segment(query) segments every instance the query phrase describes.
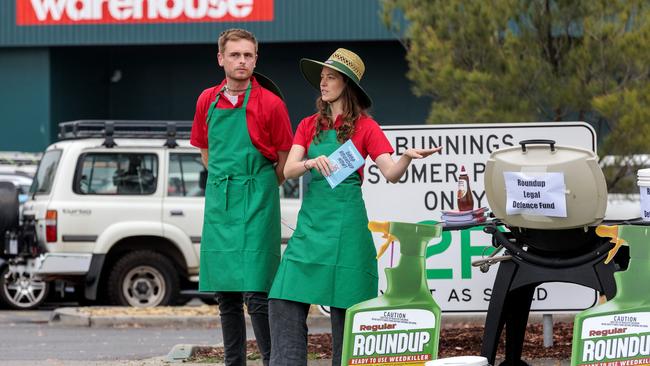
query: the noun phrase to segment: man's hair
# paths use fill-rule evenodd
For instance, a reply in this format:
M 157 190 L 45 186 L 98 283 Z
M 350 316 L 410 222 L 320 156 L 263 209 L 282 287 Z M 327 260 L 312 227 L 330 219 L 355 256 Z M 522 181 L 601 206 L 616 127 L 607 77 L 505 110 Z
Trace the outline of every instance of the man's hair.
M 242 39 L 250 41 L 255 45 L 255 51 L 257 54 L 258 47 L 258 43 L 253 33 L 243 29 L 232 28 L 226 30 L 221 33 L 218 39 L 218 49 L 219 53 L 223 53 L 225 46 L 228 41 L 236 41 Z

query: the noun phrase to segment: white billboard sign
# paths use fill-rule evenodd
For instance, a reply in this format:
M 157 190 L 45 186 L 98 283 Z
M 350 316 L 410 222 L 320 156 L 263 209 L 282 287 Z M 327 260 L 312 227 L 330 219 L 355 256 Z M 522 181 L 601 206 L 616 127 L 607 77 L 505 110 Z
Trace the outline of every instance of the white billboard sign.
M 401 126 L 383 126 L 384 131 L 396 152 L 396 159 L 408 148 L 427 148 L 442 145 L 443 152 L 421 160 L 415 160 L 397 185 L 388 183 L 380 173 L 378 167 L 369 160 L 365 168 L 365 179 L 362 187 L 369 219 L 379 221 L 418 222 L 428 220 L 440 220 L 440 210 L 456 210 L 456 200 L 457 180 L 462 164 L 468 172 L 475 207 L 486 207 L 487 203 L 483 182 L 486 162 L 492 152 L 501 148 L 518 145 L 520 141 L 530 139 L 554 139 L 558 145 L 567 145 L 596 151 L 596 134 L 588 124 L 581 122 L 560 122 L 553 123 L 479 124 Z M 442 237 L 431 241 L 427 249 L 427 275 L 429 287 L 436 302 L 447 312 L 486 312 L 488 307 L 491 291 L 498 267 L 494 265 L 487 274 L 471 266 L 472 261 L 488 255 L 494 250 L 491 244 L 491 236 L 483 233 L 481 226 L 472 229 L 444 231 Z M 598 297 L 596 291 L 579 285 L 562 283 L 545 283 L 537 288 L 532 305 L 532 311 L 556 312 L 581 310 L 592 306 Z M 396 265 L 399 259 L 399 243 L 393 246 L 379 260 L 380 292 L 386 289 L 385 268 Z M 377 248 L 384 242 L 380 234 L 373 234 Z

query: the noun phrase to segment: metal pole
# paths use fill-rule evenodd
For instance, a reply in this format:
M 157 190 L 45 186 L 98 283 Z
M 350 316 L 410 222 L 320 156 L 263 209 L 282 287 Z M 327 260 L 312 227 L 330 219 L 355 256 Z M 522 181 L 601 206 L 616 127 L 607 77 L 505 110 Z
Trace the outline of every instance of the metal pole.
M 552 314 L 543 314 L 543 345 L 545 348 L 549 348 L 553 346 L 553 318 Z

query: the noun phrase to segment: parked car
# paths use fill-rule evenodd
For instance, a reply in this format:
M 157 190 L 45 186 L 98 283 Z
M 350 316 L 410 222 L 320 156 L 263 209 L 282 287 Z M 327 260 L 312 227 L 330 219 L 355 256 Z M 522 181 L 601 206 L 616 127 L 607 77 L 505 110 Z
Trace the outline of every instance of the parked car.
M 29 174 L 21 172 L 6 172 L 0 169 L 0 182 L 10 182 L 18 189 L 19 199 L 20 205 L 27 201 L 28 197 L 29 190 L 31 186 L 33 179 Z
M 0 304 L 18 309 L 31 308 L 34 303 L 40 303 L 48 296 L 49 285 L 45 281 L 35 278 L 33 271 L 33 264 L 22 258 L 24 254 L 29 256 L 19 244 L 24 233 L 20 219 L 19 187 L 10 181 L 0 181 L 0 231 L 3 235 L 3 244 L 0 251 L 3 264 L 0 268 Z M 26 267 L 32 265 L 31 269 Z
M 112 304 L 143 307 L 177 304 L 182 296 L 198 295 L 197 288 L 204 199 L 201 178 L 205 176 L 199 150 L 189 145 L 190 122 L 76 121 L 61 124 L 61 139 L 47 148 L 40 162 L 23 213 L 24 223 L 19 236 L 23 254 L 9 258 L 9 263 L 23 263 L 22 271 L 29 272 L 32 283 L 38 278 L 45 281 L 64 280 L 82 290 L 84 299 L 93 300 L 103 297 Z M 285 242 L 292 234 L 290 227 L 295 225 L 301 197 L 301 182 L 289 182 L 280 188 L 282 217 L 285 224 L 282 229 L 282 237 Z M 22 308 L 39 306 L 37 300 Z
M 29 191 L 40 155 L 32 153 L 2 152 L 0 156 L 0 181 L 11 185 L 3 185 L 0 189 L 3 198 L 0 207 L 0 234 L 4 234 L 7 229 L 17 230 L 21 224 L 22 209 L 29 196 Z M 4 241 L 4 250 L 0 250 L 4 257 L 0 257 L 0 301 L 0 305 L 18 309 L 31 308 L 33 303 L 41 303 L 49 294 L 49 283 L 34 277 L 32 271 L 27 270 L 25 261 L 18 258 L 18 243 L 16 235 L 9 236 Z M 17 195 L 17 202 L 13 202 L 13 197 Z
M 640 217 L 640 200 L 639 189 L 637 185 L 637 170 L 650 168 L 650 155 L 646 154 L 638 154 L 629 156 L 604 156 L 599 162 L 608 183 L 608 205 L 606 213 L 606 220 L 628 220 Z
M 2 258 L 0 256 L 0 274 L 1 276 L 4 272 L 7 265 L 6 261 Z

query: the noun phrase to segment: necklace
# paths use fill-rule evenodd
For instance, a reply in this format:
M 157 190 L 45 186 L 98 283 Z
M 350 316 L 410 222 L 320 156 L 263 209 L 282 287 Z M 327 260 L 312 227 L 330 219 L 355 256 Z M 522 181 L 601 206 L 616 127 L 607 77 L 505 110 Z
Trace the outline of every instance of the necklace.
M 235 92 L 235 93 L 239 92 L 243 92 L 247 90 L 247 88 L 241 89 L 234 89 L 230 88 L 226 83 L 225 87 L 225 91 L 228 92 Z

